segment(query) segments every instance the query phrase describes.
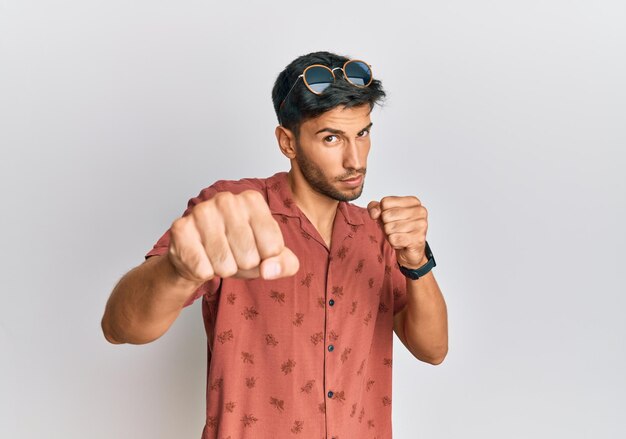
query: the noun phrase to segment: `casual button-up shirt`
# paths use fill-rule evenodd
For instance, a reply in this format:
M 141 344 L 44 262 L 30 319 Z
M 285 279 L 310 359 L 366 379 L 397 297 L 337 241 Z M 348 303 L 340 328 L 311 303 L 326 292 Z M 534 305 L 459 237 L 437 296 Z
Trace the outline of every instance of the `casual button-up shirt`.
M 295 203 L 285 171 L 265 179 L 219 180 L 189 201 L 185 216 L 196 205 L 222 191 L 237 193 L 247 190 L 258 190 L 264 197 L 283 234 L 285 245 L 296 254 L 300 262 L 299 271 L 293 276 L 273 280 L 253 279 L 248 280 L 215 277 L 203 284 L 186 302 L 185 307 L 202 296 L 202 309 L 208 344 L 208 359 L 206 420 L 201 439 L 289 438 L 336 439 L 391 438 L 393 318 L 406 304 L 406 281 L 397 266 L 395 252 L 386 239 L 380 223 L 370 218 L 367 210 L 347 202 L 339 202 L 333 225 L 330 249 L 313 225 Z M 169 242 L 168 230 L 145 257 L 166 254 Z

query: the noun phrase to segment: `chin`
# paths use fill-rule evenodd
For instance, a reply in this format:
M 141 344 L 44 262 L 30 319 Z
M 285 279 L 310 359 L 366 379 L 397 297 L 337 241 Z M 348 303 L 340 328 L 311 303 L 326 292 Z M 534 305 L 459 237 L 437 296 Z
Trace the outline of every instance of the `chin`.
M 334 197 L 339 201 L 344 201 L 349 202 L 357 199 L 361 196 L 363 189 L 363 185 L 361 185 L 361 186 L 350 191 L 338 191 L 337 193 L 342 195 L 339 197 Z

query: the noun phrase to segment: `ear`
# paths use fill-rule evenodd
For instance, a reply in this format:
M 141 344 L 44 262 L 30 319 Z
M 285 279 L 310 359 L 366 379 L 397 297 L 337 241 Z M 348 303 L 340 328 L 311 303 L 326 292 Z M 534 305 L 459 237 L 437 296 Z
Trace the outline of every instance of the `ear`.
M 279 147 L 281 151 L 287 158 L 291 159 L 295 158 L 296 153 L 295 150 L 295 135 L 288 129 L 280 125 L 276 127 L 275 133 L 278 143 Z

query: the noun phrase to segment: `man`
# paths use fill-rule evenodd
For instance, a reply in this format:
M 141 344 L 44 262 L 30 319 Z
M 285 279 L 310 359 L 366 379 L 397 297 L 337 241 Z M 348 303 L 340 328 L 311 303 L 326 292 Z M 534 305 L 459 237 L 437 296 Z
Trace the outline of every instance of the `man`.
M 415 196 L 391 196 L 369 203 L 366 210 L 349 203 L 362 193 L 370 144 L 371 110 L 384 96 L 381 82 L 372 78 L 370 65 L 324 51 L 298 57 L 277 77 L 272 96 L 279 123 L 275 131 L 280 151 L 290 160 L 291 170 L 265 179 L 252 178 L 214 183 L 189 201 L 188 208 L 146 255 L 146 261 L 122 278 L 109 299 L 102 322 L 103 333 L 111 343 L 148 343 L 164 334 L 184 307 L 200 297 L 208 340 L 207 413 L 202 438 L 387 438 L 391 437 L 391 391 L 393 331 L 416 359 L 438 365 L 447 354 L 447 318 L 445 302 L 431 270 L 435 263 L 426 240 L 427 210 Z

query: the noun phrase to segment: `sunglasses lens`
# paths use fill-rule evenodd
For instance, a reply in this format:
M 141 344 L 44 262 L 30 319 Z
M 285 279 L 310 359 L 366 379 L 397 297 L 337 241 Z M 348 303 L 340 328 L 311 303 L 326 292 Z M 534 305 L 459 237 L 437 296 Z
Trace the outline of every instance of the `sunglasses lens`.
M 334 79 L 333 75 L 330 70 L 323 67 L 314 66 L 307 69 L 305 73 L 304 78 L 307 84 L 315 93 L 320 94 L 333 83 Z
M 346 64 L 344 70 L 346 76 L 351 83 L 357 86 L 363 87 L 369 84 L 372 78 L 371 70 L 367 64 L 361 61 L 351 61 Z

